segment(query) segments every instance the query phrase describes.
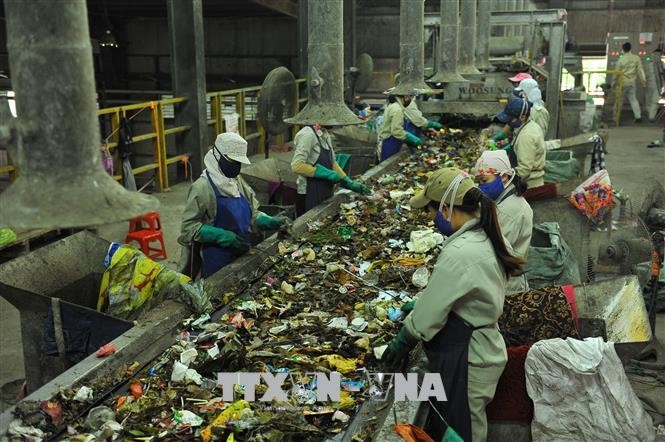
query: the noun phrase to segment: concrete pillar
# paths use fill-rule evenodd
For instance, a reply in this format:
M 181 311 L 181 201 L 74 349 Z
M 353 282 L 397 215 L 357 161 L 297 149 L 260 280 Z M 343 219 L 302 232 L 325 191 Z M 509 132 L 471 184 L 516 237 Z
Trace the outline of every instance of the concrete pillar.
M 308 62 L 307 58 L 308 36 L 308 0 L 298 0 L 298 54 L 299 76 L 304 78 L 307 74 L 307 70 Z
M 546 107 L 550 114 L 550 122 L 546 139 L 553 139 L 557 138 L 559 118 L 559 97 L 561 92 L 560 88 L 561 84 L 564 50 L 565 52 L 565 24 L 559 24 L 551 27 L 549 46 L 548 64 L 550 64 L 549 69 L 549 77 L 547 83 Z
M 168 21 L 171 44 L 172 88 L 176 97 L 186 97 L 188 101 L 176 107 L 175 121 L 176 125 L 189 125 L 191 129 L 178 138 L 177 149 L 178 153 L 190 152 L 193 175 L 198 176 L 204 167 L 203 160 L 209 146 L 206 107 L 206 85 L 204 47 L 204 35 L 202 5 L 202 0 L 167 0 Z
M 526 9 L 525 2 L 526 4 L 525 0 L 516 0 L 516 10 L 521 11 L 525 11 Z M 525 35 L 526 30 L 526 26 L 522 24 L 522 26 L 517 27 L 517 35 Z
M 462 0 L 461 4 L 460 25 L 459 60 L 458 72 L 463 75 L 472 75 L 481 74 L 475 65 L 476 39 L 476 22 L 477 0 Z
M 481 70 L 486 71 L 491 68 L 489 61 L 489 45 L 491 26 L 490 27 L 491 7 L 491 0 L 478 0 L 478 6 L 477 29 L 476 35 L 477 39 L 476 46 L 476 67 Z
M 429 88 L 424 81 L 424 0 L 401 0 L 400 5 L 400 71 L 399 82 L 395 89 L 395 93 L 413 94 L 415 89 L 427 93 Z
M 440 9 L 439 39 L 437 49 L 437 67 L 436 74 L 428 80 L 430 83 L 439 82 L 445 83 L 452 82 L 464 82 L 468 81 L 458 73 L 459 47 L 459 0 L 441 0 Z
M 70 0 L 63 2 L 48 0 L 4 0 L 4 8 L 7 30 L 7 51 L 16 101 L 17 119 L 0 118 L 0 137 L 5 142 L 14 143 L 9 149 L 19 173 L 17 178 L 0 196 L 0 226 L 18 229 L 79 227 L 121 221 L 153 210 L 159 205 L 154 198 L 135 192 L 128 192 L 103 170 L 101 163 L 99 122 L 96 114 L 95 85 L 91 43 L 88 26 L 86 0 Z
M 344 21 L 343 25 L 344 43 L 344 64 L 345 70 L 355 65 L 356 61 L 356 0 L 344 0 L 343 7 L 343 13 Z
M 344 103 L 343 99 L 344 89 L 344 48 L 343 25 L 343 0 L 308 0 L 308 68 L 307 72 L 308 88 L 308 101 L 305 107 L 296 116 L 283 120 L 289 124 L 304 125 L 342 126 L 346 125 L 361 124 L 359 120 Z

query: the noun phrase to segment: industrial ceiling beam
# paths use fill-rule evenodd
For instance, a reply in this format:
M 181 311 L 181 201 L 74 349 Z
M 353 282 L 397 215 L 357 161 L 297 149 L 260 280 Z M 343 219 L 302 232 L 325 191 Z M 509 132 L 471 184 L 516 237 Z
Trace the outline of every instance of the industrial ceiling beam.
M 290 0 L 252 0 L 252 2 L 259 5 L 272 10 L 294 18 L 298 18 L 298 5 L 296 1 Z

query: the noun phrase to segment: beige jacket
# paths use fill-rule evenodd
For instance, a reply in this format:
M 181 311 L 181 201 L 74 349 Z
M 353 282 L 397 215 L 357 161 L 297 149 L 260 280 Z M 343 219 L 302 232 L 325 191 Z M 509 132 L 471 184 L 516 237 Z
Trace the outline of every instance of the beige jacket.
M 302 194 L 306 194 L 307 186 L 307 177 L 312 177 L 315 170 L 315 164 L 319 157 L 322 148 L 332 152 L 333 165 L 332 169 L 342 178 L 346 175 L 335 160 L 335 153 L 333 147 L 333 136 L 326 130 L 319 129 L 315 134 L 313 127 L 303 127 L 296 135 L 294 139 L 295 152 L 291 162 L 291 167 L 293 172 L 299 175 L 296 181 L 298 193 Z
M 404 126 L 404 109 L 401 103 L 398 101 L 388 105 L 384 114 L 384 120 L 379 131 L 379 138 L 384 140 L 392 136 L 400 140 L 405 140 L 407 135 Z
M 510 245 L 516 255 L 526 260 L 531 239 L 533 223 L 533 213 L 532 209 L 528 203 L 523 197 L 513 194 L 507 197 L 504 197 L 515 188 L 511 183 L 498 198 L 497 211 L 500 228 L 505 239 Z M 520 293 L 528 290 L 528 285 L 525 274 L 517 276 L 511 276 L 508 281 L 507 294 Z
M 516 168 L 517 173 L 526 181 L 528 188 L 538 187 L 544 185 L 545 152 L 544 141 L 544 135 L 541 128 L 531 116 L 530 116 L 526 123 L 515 131 L 513 139 L 513 146 L 517 159 L 518 164 Z
M 547 109 L 543 106 L 538 106 L 534 105 L 532 108 L 530 113 L 531 117 L 541 128 L 544 136 L 547 136 L 549 125 L 550 115 Z
M 420 128 L 426 128 L 428 123 L 428 119 L 424 117 L 422 113 L 418 107 L 415 100 L 411 100 L 409 104 L 404 110 L 404 115 L 411 123 Z
M 415 305 L 413 311 L 403 320 L 406 331 L 412 336 L 429 342 L 446 324 L 449 313 L 453 311 L 474 327 L 491 326 L 473 331 L 469 347 L 468 363 L 472 367 L 503 367 L 507 360 L 505 342 L 496 324 L 503 310 L 507 279 L 502 267 L 497 259 L 490 241 L 485 233 L 478 225 L 478 219 L 473 219 L 465 224 L 449 238 L 445 241 L 429 283 Z
M 630 52 L 628 53 L 624 53 L 619 59 L 616 64 L 615 69 L 623 72 L 623 86 L 634 86 L 638 74 L 641 82 L 645 82 L 646 78 L 640 57 Z

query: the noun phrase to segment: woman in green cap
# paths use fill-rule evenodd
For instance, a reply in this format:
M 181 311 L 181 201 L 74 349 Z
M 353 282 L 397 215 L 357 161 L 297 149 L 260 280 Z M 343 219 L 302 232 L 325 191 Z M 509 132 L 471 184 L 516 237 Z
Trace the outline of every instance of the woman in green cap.
M 419 411 L 426 432 L 436 441 L 454 430 L 465 441 L 485 441 L 487 436 L 487 422 L 485 407 L 493 398 L 499 378 L 507 361 L 506 346 L 496 323 L 502 312 L 508 276 L 521 272 L 523 261 L 513 255 L 512 249 L 505 242 L 499 226 L 495 203 L 476 187 L 471 176 L 456 168 L 444 168 L 433 173 L 422 192 L 412 198 L 410 204 L 414 208 L 427 208 L 433 217 L 435 225 L 447 237 L 427 287 L 407 315 L 398 334 L 389 344 L 381 359 L 387 371 L 397 371 L 418 342 L 422 342 L 428 361 L 428 371 L 441 374 L 447 398 L 447 402 L 435 402 L 436 411 L 432 411 L 432 402 L 423 402 Z M 442 414 L 448 426 L 437 414 Z

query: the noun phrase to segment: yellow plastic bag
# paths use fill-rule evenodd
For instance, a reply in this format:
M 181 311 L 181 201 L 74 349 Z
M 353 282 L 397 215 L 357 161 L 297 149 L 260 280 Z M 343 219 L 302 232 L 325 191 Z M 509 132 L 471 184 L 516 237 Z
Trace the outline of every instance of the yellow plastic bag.
M 239 400 L 232 404 L 218 415 L 201 433 L 201 438 L 203 442 L 209 442 L 212 438 L 212 428 L 218 426 L 223 426 L 230 420 L 237 420 L 240 416 L 243 410 L 250 407 L 249 403 L 244 400 Z M 232 442 L 233 442 L 232 434 L 230 437 Z
M 316 361 L 325 361 L 330 368 L 337 371 L 341 373 L 348 373 L 353 372 L 356 368 L 357 359 L 348 359 L 336 354 L 326 355 L 318 357 Z

